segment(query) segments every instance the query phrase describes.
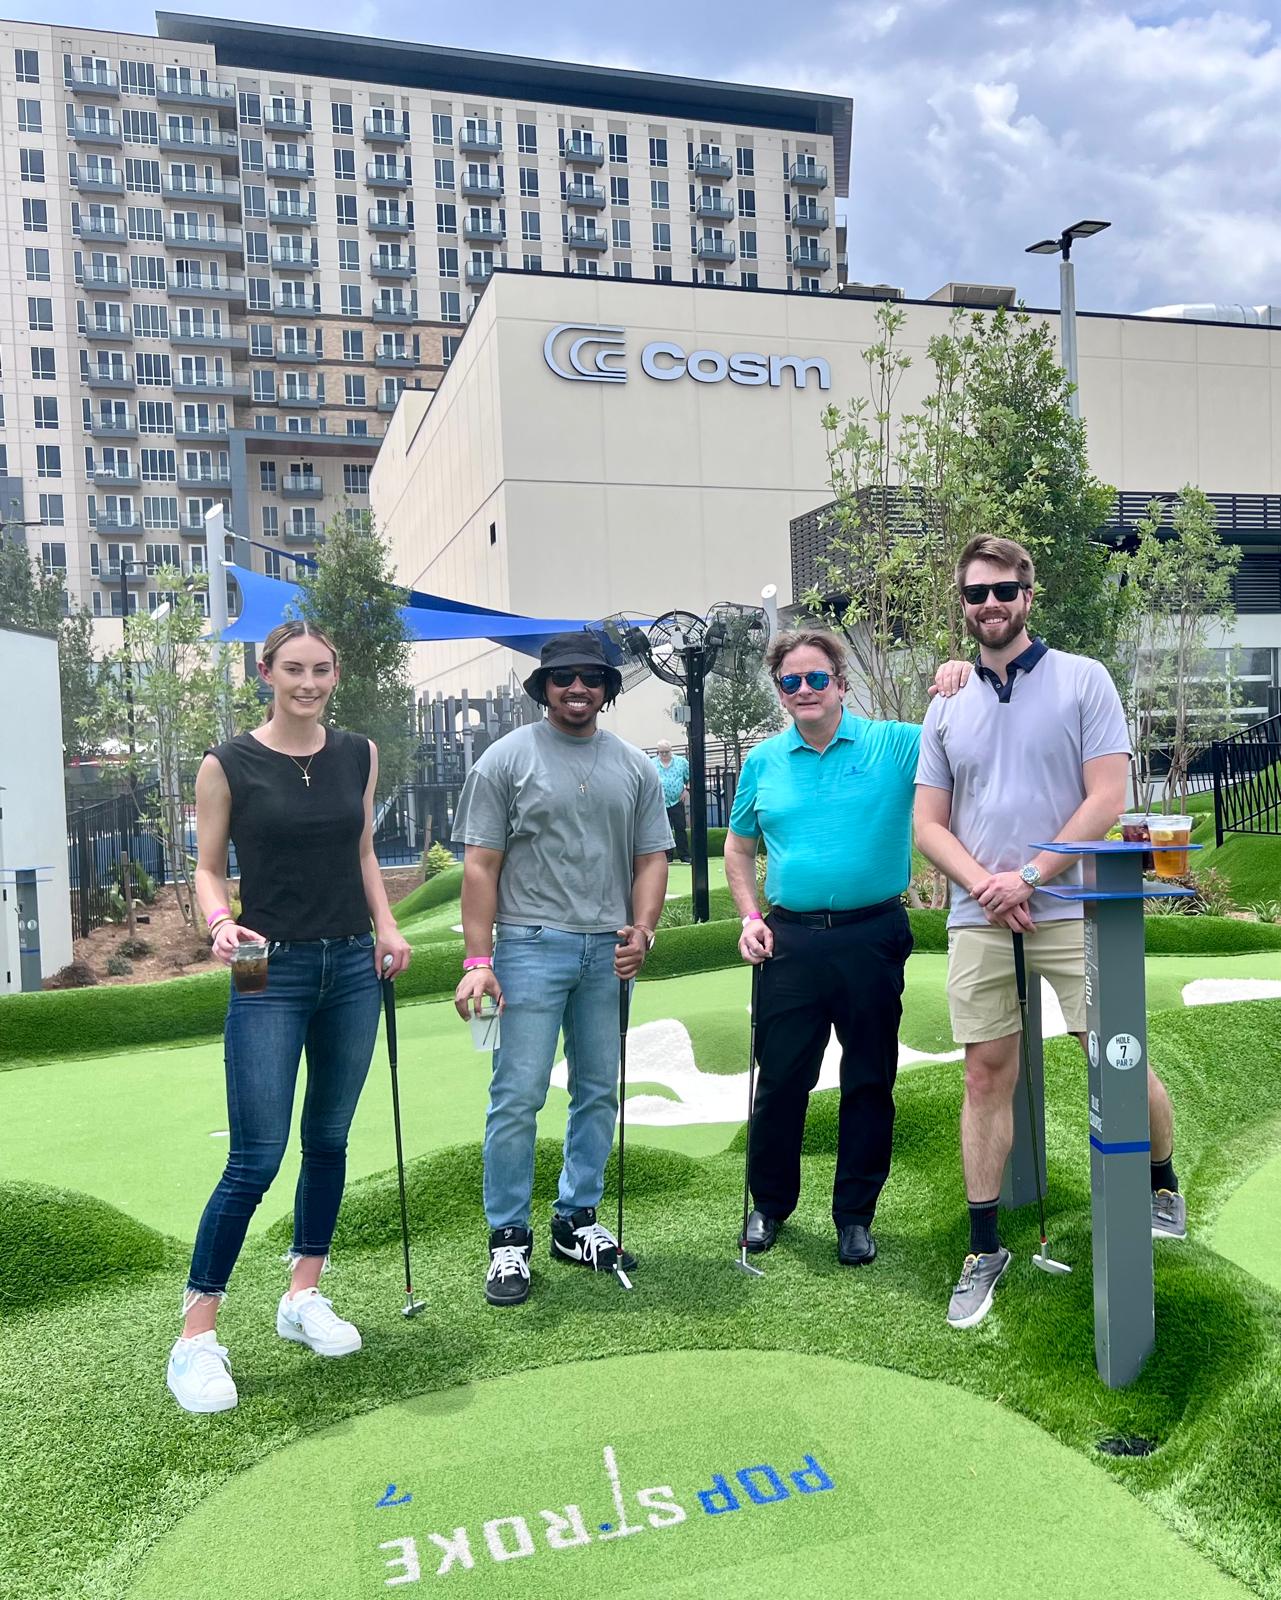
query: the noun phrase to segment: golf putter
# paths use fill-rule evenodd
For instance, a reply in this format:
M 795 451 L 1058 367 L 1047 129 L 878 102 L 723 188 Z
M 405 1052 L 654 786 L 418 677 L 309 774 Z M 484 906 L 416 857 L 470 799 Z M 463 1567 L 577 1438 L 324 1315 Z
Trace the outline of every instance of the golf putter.
M 626 1075 L 626 1047 L 629 1013 L 629 986 L 627 980 L 620 980 L 619 987 L 620 1069 L 619 1111 L 618 1213 L 617 1243 L 618 1247 L 613 1270 L 622 1287 L 630 1292 L 634 1287 L 622 1264 L 623 1244 Z
M 384 975 L 393 958 L 389 954 L 384 956 L 380 973 L 390 1070 L 397 1167 L 406 1295 L 406 1303 L 400 1314 L 410 1319 L 425 1309 L 425 1301 L 416 1299 L 413 1292 L 409 1245 L 409 1236 L 397 1069 L 397 1042 L 394 982 Z
M 761 965 L 757 963 L 752 968 L 749 1015 L 749 1055 L 747 1081 L 746 1149 L 744 1171 L 744 1188 L 742 1230 L 740 1234 L 740 1252 L 735 1264 L 743 1273 L 760 1278 L 765 1276 L 763 1270 L 749 1262 L 746 1244 L 746 1231 L 750 1210 L 750 1157 L 754 1102 L 755 1038 Z
M 1031 1257 L 1035 1266 L 1050 1275 L 1071 1274 L 1072 1267 L 1049 1256 L 1047 1246 L 1044 1193 L 1041 1178 L 1041 1165 L 1031 1080 L 1031 1050 L 1028 1015 L 1028 993 L 1023 934 L 1012 931 L 1016 978 L 1021 1020 L 1020 1045 L 1020 1069 L 1025 1087 L 1039 1218 L 1040 1250 Z

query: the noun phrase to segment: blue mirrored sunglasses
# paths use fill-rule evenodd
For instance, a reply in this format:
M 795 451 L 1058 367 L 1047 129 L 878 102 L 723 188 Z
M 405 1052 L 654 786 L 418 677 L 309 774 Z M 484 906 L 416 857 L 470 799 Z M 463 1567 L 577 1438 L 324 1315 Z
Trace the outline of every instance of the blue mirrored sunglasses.
M 826 671 L 816 670 L 803 673 L 789 673 L 779 676 L 776 681 L 784 694 L 791 696 L 798 692 L 802 682 L 815 691 L 825 690 L 832 680 L 832 674 Z

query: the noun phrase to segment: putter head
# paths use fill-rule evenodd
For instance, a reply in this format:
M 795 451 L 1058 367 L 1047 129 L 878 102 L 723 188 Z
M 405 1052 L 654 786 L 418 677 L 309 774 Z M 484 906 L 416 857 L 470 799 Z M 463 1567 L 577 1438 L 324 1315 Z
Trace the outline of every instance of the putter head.
M 412 1295 L 408 1295 L 406 1304 L 402 1309 L 401 1314 L 406 1318 L 412 1318 L 426 1309 L 426 1302 L 414 1299 Z
M 628 1275 L 622 1266 L 620 1261 L 615 1263 L 613 1270 L 620 1284 L 626 1290 L 631 1291 L 635 1288 Z
M 1034 1253 L 1032 1258 L 1033 1264 L 1043 1271 L 1050 1275 L 1069 1275 L 1073 1270 L 1071 1266 L 1051 1258 L 1043 1252 Z
M 735 1261 L 734 1265 L 745 1274 L 761 1278 L 765 1277 L 764 1271 L 748 1262 L 746 1247 L 741 1247 L 740 1256 Z

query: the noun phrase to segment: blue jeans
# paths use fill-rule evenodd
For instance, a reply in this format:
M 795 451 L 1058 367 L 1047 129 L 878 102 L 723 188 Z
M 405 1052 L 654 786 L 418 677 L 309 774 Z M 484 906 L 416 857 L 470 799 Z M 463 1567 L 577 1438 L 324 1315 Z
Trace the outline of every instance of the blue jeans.
M 563 1215 L 599 1204 L 604 1189 L 604 1170 L 612 1145 L 616 1115 L 619 1056 L 619 981 L 613 970 L 615 934 L 572 934 L 544 927 L 499 925 L 493 965 L 504 995 L 499 1048 L 495 1050 L 484 1141 L 484 1206 L 490 1228 L 529 1227 L 537 1115 L 545 1103 L 560 1032 L 564 1032 L 570 1099 L 556 1211 Z
M 271 945 L 267 989 L 242 995 L 232 986 L 225 1028 L 225 1059 L 230 1145 L 226 1168 L 205 1209 L 198 1229 L 187 1291 L 222 1295 L 241 1249 L 251 1217 L 277 1173 L 288 1142 L 299 1059 L 306 1049 L 307 1085 L 301 1121 L 302 1164 L 295 1196 L 293 1255 L 327 1256 L 344 1186 L 348 1132 L 369 1067 L 379 1024 L 381 989 L 373 964 L 373 936 Z

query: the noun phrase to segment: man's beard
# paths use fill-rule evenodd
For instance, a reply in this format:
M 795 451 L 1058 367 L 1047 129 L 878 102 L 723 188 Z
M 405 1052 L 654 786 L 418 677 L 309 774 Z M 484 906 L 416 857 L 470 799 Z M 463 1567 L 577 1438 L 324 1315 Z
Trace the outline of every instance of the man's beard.
M 981 645 L 993 650 L 1001 650 L 1020 635 L 1026 625 L 1026 613 L 1011 619 L 1003 631 L 992 633 L 983 631 L 987 625 L 966 617 L 966 627 L 968 634 Z

